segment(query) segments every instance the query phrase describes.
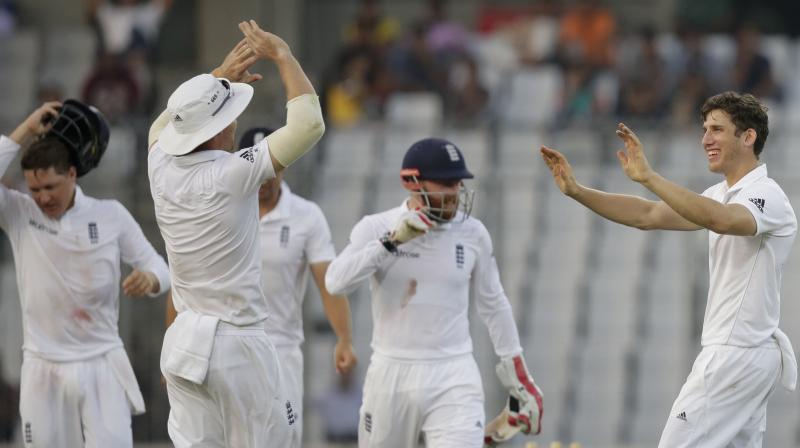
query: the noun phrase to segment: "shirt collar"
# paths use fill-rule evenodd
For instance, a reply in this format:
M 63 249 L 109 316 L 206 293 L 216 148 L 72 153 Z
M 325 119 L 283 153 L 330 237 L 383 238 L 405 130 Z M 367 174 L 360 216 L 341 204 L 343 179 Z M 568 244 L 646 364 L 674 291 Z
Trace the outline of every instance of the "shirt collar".
M 740 190 L 752 184 L 758 180 L 767 177 L 767 168 L 765 164 L 760 164 L 755 168 L 753 169 L 739 180 L 734 185 L 727 189 L 726 193 L 732 193 Z M 723 185 L 727 186 L 727 183 L 723 181 Z
M 274 221 L 290 217 L 291 213 L 290 201 L 289 197 L 292 193 L 287 183 L 282 180 L 281 185 L 280 196 L 276 205 L 271 211 L 267 213 L 261 218 L 261 222 Z
M 186 167 L 210 161 L 217 159 L 230 154 L 229 152 L 221 150 L 205 150 L 201 151 L 195 152 L 182 156 L 173 156 L 174 163 L 179 166 Z

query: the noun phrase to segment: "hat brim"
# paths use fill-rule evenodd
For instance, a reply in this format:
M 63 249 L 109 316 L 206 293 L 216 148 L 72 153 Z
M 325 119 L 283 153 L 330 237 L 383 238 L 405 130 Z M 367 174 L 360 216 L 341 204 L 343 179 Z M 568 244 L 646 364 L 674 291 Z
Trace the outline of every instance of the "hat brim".
M 170 121 L 164 128 L 159 136 L 158 141 L 160 148 L 168 154 L 177 156 L 184 155 L 192 151 L 202 144 L 210 139 L 230 125 L 247 107 L 253 96 L 253 87 L 244 83 L 231 83 L 232 96 L 219 112 L 205 125 L 200 129 L 191 133 L 179 133 Z

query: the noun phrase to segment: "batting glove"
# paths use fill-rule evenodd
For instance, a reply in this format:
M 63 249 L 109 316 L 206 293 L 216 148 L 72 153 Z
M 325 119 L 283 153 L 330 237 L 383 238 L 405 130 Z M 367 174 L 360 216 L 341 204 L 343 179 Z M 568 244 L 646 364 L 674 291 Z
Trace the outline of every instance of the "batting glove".
M 420 208 L 416 210 L 410 210 L 403 213 L 390 237 L 391 240 L 397 244 L 402 244 L 407 242 L 426 233 L 431 229 L 435 227 L 436 223 L 426 216 Z
M 539 434 L 541 430 L 541 420 L 543 413 L 543 401 L 541 389 L 536 385 L 528 370 L 524 360 L 520 354 L 511 358 L 503 359 L 496 367 L 497 374 L 502 384 L 509 390 L 508 417 L 508 423 L 513 427 L 518 426 L 523 434 Z

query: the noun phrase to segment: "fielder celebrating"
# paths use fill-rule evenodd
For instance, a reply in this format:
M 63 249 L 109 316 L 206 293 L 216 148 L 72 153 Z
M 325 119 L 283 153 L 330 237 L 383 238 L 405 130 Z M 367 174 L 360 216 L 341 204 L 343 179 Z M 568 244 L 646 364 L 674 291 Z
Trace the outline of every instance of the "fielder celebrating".
M 23 428 L 23 440 L 26 447 L 132 447 L 131 415 L 145 412 L 143 399 L 118 331 L 120 260 L 135 269 L 121 284 L 128 296 L 158 295 L 170 287 L 167 265 L 149 243 L 129 212 L 117 201 L 95 199 L 84 195 L 75 180 L 96 166 L 105 150 L 109 136 L 107 124 L 97 110 L 72 99 L 63 103 L 47 102 L 34 112 L 8 137 L 0 137 L 0 173 L 4 173 L 20 148 L 32 141 L 22 155 L 21 164 L 30 196 L 0 186 L 0 225 L 10 239 L 14 256 L 21 303 L 24 334 L 20 408 Z
M 605 218 L 640 229 L 691 230 L 708 229 L 710 282 L 702 335 L 702 349 L 673 406 L 659 443 L 659 447 L 761 447 L 766 423 L 767 402 L 779 378 L 786 389 L 795 390 L 797 368 L 793 350 L 786 335 L 778 329 L 782 270 L 797 232 L 795 214 L 783 190 L 767 174 L 767 167 L 758 161 L 768 134 L 767 109 L 752 95 L 727 92 L 709 98 L 701 108 L 704 133 L 702 140 L 710 171 L 724 175 L 725 179 L 699 195 L 663 178 L 649 166 L 641 142 L 631 130 L 621 123 L 616 133 L 624 141 L 625 149 L 617 154 L 625 174 L 657 195 L 661 201 L 651 201 L 636 197 L 600 192 L 578 184 L 565 157 L 557 151 L 542 146 L 541 153 L 561 191 Z
M 303 354 L 301 348 L 304 340 L 302 314 L 302 307 L 310 271 L 321 297 L 326 314 L 337 339 L 334 351 L 334 367 L 341 374 L 348 374 L 357 362 L 352 345 L 351 315 L 347 297 L 331 295 L 325 287 L 324 280 L 328 265 L 336 256 L 328 224 L 319 206 L 293 193 L 282 179 L 282 172 L 261 185 L 258 193 L 259 213 L 260 218 L 259 225 L 262 259 L 262 286 L 271 315 L 266 324 L 267 333 L 273 342 L 286 374 L 287 385 L 297 404 L 296 409 L 298 431 L 302 436 L 303 394 Z M 254 128 L 245 133 L 240 142 L 240 148 L 253 146 L 273 131 L 266 128 Z
M 169 98 L 167 109 L 152 126 L 148 170 L 157 221 L 165 241 L 173 280 L 173 301 L 178 315 L 165 334 L 160 365 L 165 378 L 171 409 L 168 424 L 169 435 L 176 447 L 235 447 L 294 446 L 298 438 L 295 409 L 276 352 L 264 329 L 268 309 L 262 288 L 257 194 L 259 186 L 295 161 L 314 145 L 325 131 L 318 100 L 308 79 L 283 39 L 260 29 L 254 20 L 238 24 L 245 37 L 228 55 L 222 65 L 210 74 L 199 75 L 181 84 Z M 236 120 L 250 102 L 254 90 L 247 83 L 261 79 L 247 70 L 259 59 L 270 59 L 277 66 L 287 94 L 287 124 L 252 147 L 234 152 Z
M 505 420 L 525 432 L 539 433 L 542 413 L 541 393 L 526 368 L 511 307 L 501 285 L 489 234 L 481 222 L 469 215 L 473 194 L 464 187 L 463 180 L 472 178 L 460 150 L 452 143 L 441 139 L 429 138 L 414 143 L 404 156 L 401 173 L 402 184 L 411 194 L 401 206 L 364 218 L 353 228 L 348 246 L 330 265 L 326 278 L 327 289 L 334 294 L 344 294 L 369 277 L 373 298 L 373 354 L 365 380 L 363 405 L 360 412 L 359 447 L 407 448 L 416 444 L 419 433 L 423 433 L 428 447 L 482 447 L 484 440 L 484 398 L 480 375 L 473 357 L 468 318 L 469 291 L 474 292 L 478 312 L 488 328 L 496 354 L 502 359 L 496 369 L 501 381 L 511 392 Z M 488 442 L 504 440 L 510 433 L 506 431 L 502 438 L 496 433 L 490 434 Z

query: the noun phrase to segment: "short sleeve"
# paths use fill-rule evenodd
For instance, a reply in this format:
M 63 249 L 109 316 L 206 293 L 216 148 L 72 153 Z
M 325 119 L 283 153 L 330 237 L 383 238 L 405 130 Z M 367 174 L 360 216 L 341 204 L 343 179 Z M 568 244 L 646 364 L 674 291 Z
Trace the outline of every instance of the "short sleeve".
M 757 183 L 744 188 L 729 202 L 744 205 L 752 214 L 757 224 L 756 235 L 767 234 L 775 236 L 788 236 L 796 232 L 796 218 L 787 197 L 778 186 L 765 183 Z
M 245 148 L 217 160 L 216 173 L 217 184 L 221 186 L 222 190 L 237 196 L 246 196 L 257 191 L 266 180 L 276 177 L 266 139 L 263 139 L 253 147 Z
M 315 204 L 311 203 L 311 208 L 309 212 L 312 222 L 305 248 L 306 254 L 309 264 L 331 261 L 335 258 L 336 254 L 327 220 L 319 207 Z

